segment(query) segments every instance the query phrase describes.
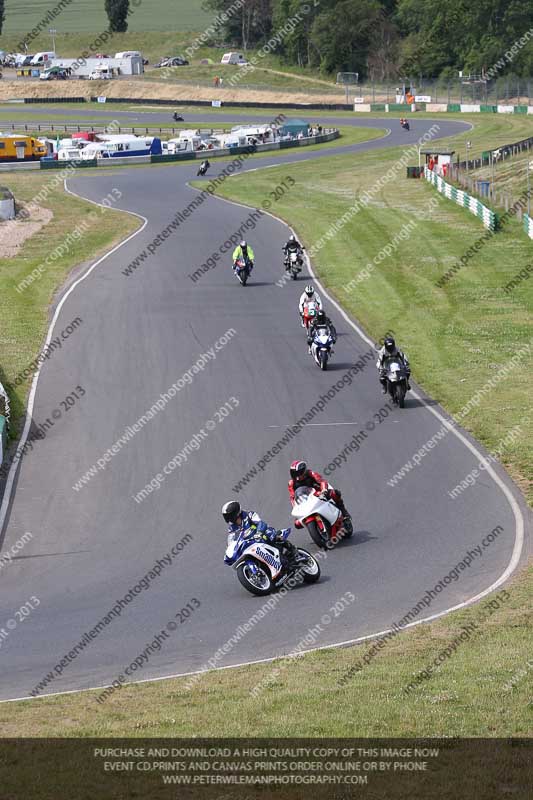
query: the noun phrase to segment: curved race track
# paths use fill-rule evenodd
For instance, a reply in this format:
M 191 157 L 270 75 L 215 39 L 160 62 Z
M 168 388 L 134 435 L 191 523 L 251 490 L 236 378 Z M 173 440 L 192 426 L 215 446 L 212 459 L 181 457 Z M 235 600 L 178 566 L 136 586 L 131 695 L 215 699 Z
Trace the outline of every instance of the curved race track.
M 241 477 L 370 347 L 343 313 L 326 301 L 340 336 L 330 371 L 321 374 L 307 354 L 295 307 L 306 278 L 280 288 L 280 249 L 288 228 L 266 215 L 251 234 L 258 263 L 249 287 L 242 289 L 232 275 L 227 257 L 194 284 L 189 277 L 248 216 L 251 210 L 211 197 L 128 278 L 121 272 L 198 193 L 186 184 L 197 173 L 195 164 L 173 168 L 125 168 L 69 181 L 69 190 L 97 202 L 116 188 L 123 194 L 117 206 L 145 217 L 143 230 L 69 284 L 54 318 L 54 336 L 79 315 L 84 322 L 43 367 L 29 399 L 33 419 L 40 425 L 78 385 L 86 391 L 21 461 L 13 486 L 0 512 L 7 517 L 2 548 L 5 552 L 28 530 L 34 535 L 17 557 L 0 571 L 0 621 L 10 620 L 33 595 L 41 604 L 2 640 L 2 699 L 24 698 L 185 534 L 193 537 L 173 561 L 76 655 L 57 669 L 41 694 L 108 685 L 194 597 L 201 605 L 186 622 L 175 628 L 134 678 L 141 680 L 200 670 L 264 602 L 247 594 L 222 562 L 226 539 L 219 509 Z M 341 488 L 353 513 L 357 535 L 326 558 L 321 583 L 293 591 L 244 636 L 230 646 L 217 667 L 288 654 L 341 596 L 352 591 L 356 599 L 343 614 L 322 625 L 315 647 L 345 642 L 381 632 L 403 616 L 497 525 L 504 532 L 430 604 L 425 618 L 470 600 L 510 574 L 519 560 L 524 535 L 521 498 L 500 467 L 454 501 L 445 493 L 478 463 L 480 449 L 458 431 L 450 434 L 396 488 L 386 481 L 442 427 L 444 413 L 418 391 L 404 412 L 392 413 L 330 479 Z M 292 440 L 238 496 L 244 506 L 258 509 L 268 521 L 280 527 L 290 523 L 286 483 L 288 462 L 300 456 L 321 471 L 383 404 L 372 361 Z M 237 332 L 220 352 L 78 492 L 71 487 L 198 359 L 231 327 Z M 140 504 L 132 499 L 232 396 L 238 398 L 239 408 L 221 421 L 185 462 Z M 416 119 L 409 134 L 397 130 L 386 138 L 317 153 L 293 152 L 247 163 L 249 169 L 416 141 L 432 123 Z M 442 137 L 466 128 L 463 123 L 439 121 Z M 384 128 L 385 120 L 357 119 L 357 123 Z M 308 548 L 307 533 L 295 532 L 294 541 Z

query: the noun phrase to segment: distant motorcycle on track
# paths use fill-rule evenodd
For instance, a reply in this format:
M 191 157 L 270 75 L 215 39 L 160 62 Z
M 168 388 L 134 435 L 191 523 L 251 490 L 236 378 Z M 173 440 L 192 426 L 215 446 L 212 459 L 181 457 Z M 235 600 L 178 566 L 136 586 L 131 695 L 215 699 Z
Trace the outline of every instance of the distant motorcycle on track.
M 248 259 L 238 258 L 234 265 L 234 270 L 235 274 L 240 282 L 242 286 L 246 286 L 246 284 L 251 273 L 253 266 L 252 262 Z

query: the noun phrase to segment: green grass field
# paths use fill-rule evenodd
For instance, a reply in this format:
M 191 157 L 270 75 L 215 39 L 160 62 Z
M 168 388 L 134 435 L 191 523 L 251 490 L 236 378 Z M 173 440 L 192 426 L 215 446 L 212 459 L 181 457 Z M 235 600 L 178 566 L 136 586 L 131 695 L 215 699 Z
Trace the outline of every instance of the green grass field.
M 132 12 L 129 17 L 129 30 L 134 32 L 155 31 L 203 31 L 210 23 L 211 15 L 203 11 L 201 0 L 144 0 L 137 8 L 131 6 Z M 63 32 L 97 32 L 106 30 L 108 21 L 104 8 L 104 0 L 73 0 L 71 4 L 62 9 L 54 21 L 46 26 L 46 30 L 51 27 Z M 6 0 L 6 16 L 4 27 L 5 34 L 30 32 L 57 4 L 52 0 L 32 0 L 30 4 L 21 3 L 20 0 Z
M 224 735 L 305 736 L 531 736 L 530 647 L 532 632 L 531 595 L 533 569 L 516 575 L 507 588 L 508 598 L 428 681 L 406 696 L 402 688 L 457 635 L 462 626 L 482 619 L 485 603 L 400 634 L 363 669 L 342 685 L 338 682 L 372 646 L 324 650 L 301 658 L 206 674 L 188 690 L 186 678 L 123 688 L 100 707 L 91 692 L 0 706 L 0 725 L 4 736 L 220 736 Z M 312 258 L 322 282 L 375 339 L 392 328 L 410 356 L 415 379 L 453 415 L 485 381 L 533 336 L 533 278 L 507 294 L 502 287 L 533 257 L 533 244 L 514 221 L 485 245 L 482 251 L 441 290 L 435 282 L 485 231 L 477 218 L 443 198 L 432 212 L 429 203 L 439 195 L 423 181 L 406 179 L 403 169 Z M 298 203 L 292 194 L 280 199 L 273 212 L 292 224 L 309 250 L 365 189 L 369 190 L 403 152 L 397 148 L 343 157 L 337 156 L 290 168 L 298 187 Z M 463 423 L 490 451 L 517 424 L 524 434 L 504 451 L 501 460 L 533 503 L 532 408 L 529 380 L 533 365 L 532 350 Z M 453 139 L 460 147 L 468 136 L 486 150 L 496 142 L 521 138 L 522 119 L 476 116 L 474 130 Z M 240 200 L 245 186 L 248 203 L 255 207 L 286 170 L 282 167 L 227 180 L 221 189 L 224 197 Z M 375 265 L 373 258 L 409 222 L 414 228 L 389 257 Z M 4 333 L 13 336 L 11 358 L 14 362 L 17 316 L 10 308 L 7 294 Z M 346 287 L 370 263 L 372 275 L 350 292 Z M 44 314 L 50 290 L 33 299 L 33 313 Z M 259 698 L 252 697 L 249 690 L 262 681 L 269 682 Z M 0 273 L 0 288 L 9 284 L 10 273 Z

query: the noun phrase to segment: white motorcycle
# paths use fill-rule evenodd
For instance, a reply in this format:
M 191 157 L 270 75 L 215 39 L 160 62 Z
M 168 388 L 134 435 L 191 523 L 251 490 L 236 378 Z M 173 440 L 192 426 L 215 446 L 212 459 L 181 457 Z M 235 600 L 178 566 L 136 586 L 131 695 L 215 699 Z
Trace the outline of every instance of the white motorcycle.
M 266 542 L 248 541 L 240 539 L 234 540 L 229 537 L 225 561 L 237 571 L 237 576 L 242 586 L 252 594 L 261 596 L 269 594 L 276 588 L 280 587 L 291 577 L 299 573 L 301 580 L 306 583 L 316 583 L 320 577 L 320 567 L 317 560 L 307 551 L 301 548 L 296 548 L 294 560 L 290 568 L 286 568 L 280 559 L 280 548 Z M 290 533 L 290 527 L 280 532 L 280 544 L 287 540 Z
M 326 370 L 329 358 L 333 352 L 333 347 L 334 341 L 327 326 L 316 327 L 311 345 L 311 353 L 316 363 L 322 370 Z
M 301 487 L 295 491 L 295 502 L 291 512 L 292 516 L 296 518 L 301 527 L 305 526 L 315 544 L 320 548 L 329 549 L 330 545 L 335 545 L 342 538 L 350 538 L 353 534 L 353 526 L 350 518 L 345 519 L 339 508 L 330 500 L 324 500 L 310 487 Z

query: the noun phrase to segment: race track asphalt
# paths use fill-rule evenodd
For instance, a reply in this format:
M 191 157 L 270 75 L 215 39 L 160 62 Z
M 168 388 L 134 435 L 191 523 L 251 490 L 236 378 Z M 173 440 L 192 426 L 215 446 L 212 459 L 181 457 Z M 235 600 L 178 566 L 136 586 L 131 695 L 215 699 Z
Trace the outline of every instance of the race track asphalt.
M 382 631 L 401 618 L 495 527 L 503 528 L 493 543 L 431 601 L 423 618 L 468 601 L 508 575 L 519 561 L 525 513 L 521 497 L 499 465 L 455 501 L 445 491 L 475 467 L 483 451 L 462 431 L 450 433 L 395 488 L 386 481 L 442 428 L 444 412 L 420 391 L 380 423 L 375 416 L 385 403 L 377 385 L 374 359 L 328 401 L 322 411 L 237 496 L 233 488 L 252 466 L 372 347 L 332 302 L 322 296 L 340 335 L 330 370 L 321 373 L 308 355 L 297 313 L 297 300 L 310 275 L 280 288 L 281 246 L 289 231 L 279 220 L 265 214 L 248 234 L 256 253 L 256 270 L 245 289 L 232 276 L 227 255 L 195 283 L 189 277 L 248 217 L 253 210 L 210 197 L 131 276 L 122 271 L 199 192 L 187 185 L 196 176 L 197 164 L 170 168 L 126 168 L 70 179 L 69 191 L 97 202 L 117 188 L 122 194 L 117 206 L 143 216 L 145 228 L 92 269 L 81 271 L 66 287 L 54 327 L 54 336 L 78 316 L 84 322 L 41 369 L 31 413 L 36 425 L 60 411 L 46 435 L 20 462 L 12 491 L 2 507 L 7 514 L 1 550 L 6 553 L 27 530 L 33 537 L 0 573 L 0 614 L 2 673 L 0 700 L 27 697 L 48 672 L 55 674 L 39 694 L 108 686 L 164 630 L 160 649 L 127 679 L 143 680 L 201 670 L 228 641 L 220 667 L 289 654 L 315 627 L 314 647 L 350 641 Z M 324 559 L 320 583 L 291 591 L 238 641 L 231 638 L 265 602 L 246 593 L 222 560 L 226 538 L 219 507 L 233 496 L 277 527 L 291 524 L 286 486 L 288 462 L 301 457 L 321 472 L 361 428 L 369 432 L 357 453 L 331 475 L 353 513 L 356 534 Z M 231 328 L 230 339 L 178 393 L 77 492 L 72 486 L 123 434 Z M 184 537 L 188 537 L 179 554 L 106 625 L 62 666 L 58 662 Z M 133 497 L 209 422 L 207 434 L 185 462 L 139 504 Z M 353 152 L 415 142 L 432 123 L 417 119 L 408 135 L 397 127 L 388 137 L 348 148 Z M 337 146 L 322 153 L 290 152 L 248 162 L 245 169 L 329 156 L 348 150 Z M 349 591 L 356 598 L 338 617 L 330 608 Z M 442 137 L 464 129 L 465 123 L 440 121 Z M 292 541 L 316 551 L 305 531 L 296 531 Z M 61 402 L 80 386 L 86 393 L 67 409 Z M 224 417 L 216 412 L 234 397 L 239 406 Z M 196 609 L 181 624 L 174 615 L 189 604 Z M 371 118 L 356 123 L 383 128 L 385 120 Z M 26 618 L 18 610 L 29 601 L 35 607 Z M 225 166 L 217 161 L 210 178 Z

